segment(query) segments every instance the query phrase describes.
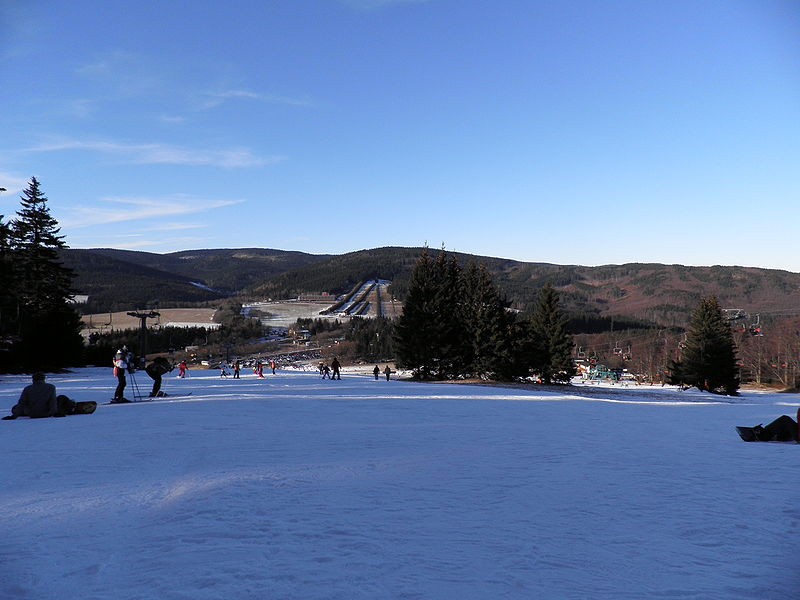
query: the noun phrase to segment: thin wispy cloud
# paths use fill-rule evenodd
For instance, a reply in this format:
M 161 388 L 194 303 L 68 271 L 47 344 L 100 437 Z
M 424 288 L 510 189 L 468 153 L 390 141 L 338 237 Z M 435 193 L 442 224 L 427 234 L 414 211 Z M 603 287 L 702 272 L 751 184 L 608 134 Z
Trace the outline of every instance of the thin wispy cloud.
M 376 10 L 400 5 L 421 4 L 433 1 L 431 0 L 339 0 L 345 5 L 355 9 L 364 10 Z
M 185 195 L 173 195 L 162 197 L 149 198 L 133 197 L 112 197 L 104 199 L 97 205 L 89 207 L 75 207 L 61 221 L 62 229 L 75 229 L 127 222 L 160 219 L 190 214 L 195 216 L 199 213 L 216 210 L 241 204 L 245 200 L 233 200 L 229 199 L 215 200 L 197 198 Z
M 226 168 L 241 168 L 265 166 L 283 161 L 284 157 L 276 156 L 262 157 L 254 155 L 251 151 L 245 148 L 239 148 L 219 150 L 198 150 L 158 143 L 142 144 L 131 144 L 102 141 L 63 140 L 37 145 L 26 150 L 32 152 L 90 151 L 117 157 L 125 162 L 136 164 L 161 164 L 195 166 L 210 166 Z
M 18 202 L 18 196 L 27 185 L 29 180 L 4 172 L 0 172 L 0 188 L 5 188 L 6 191 L 0 193 L 0 201 L 13 199 L 15 204 Z
M 98 92 L 102 91 L 104 97 L 109 94 L 124 98 L 146 96 L 159 93 L 163 88 L 164 76 L 160 74 L 159 64 L 155 64 L 143 55 L 124 51 L 115 50 L 95 57 L 91 62 L 87 62 L 75 68 L 74 73 L 82 80 L 93 86 Z
M 201 223 L 197 222 L 193 223 L 179 222 L 175 222 L 171 223 L 166 223 L 146 228 L 149 231 L 157 231 L 161 232 L 166 231 L 172 232 L 173 231 L 182 231 L 196 229 L 201 229 L 209 227 L 209 225 L 205 223 Z
M 159 117 L 159 121 L 166 124 L 174 124 L 179 125 L 184 123 L 188 120 L 182 116 L 172 115 L 168 115 L 164 114 Z
M 311 100 L 305 97 L 297 97 L 281 95 L 269 93 L 260 93 L 245 89 L 233 89 L 223 91 L 206 93 L 202 108 L 207 109 L 212 109 L 232 100 L 243 100 L 254 101 L 273 104 L 279 104 L 300 107 L 305 107 L 312 106 Z

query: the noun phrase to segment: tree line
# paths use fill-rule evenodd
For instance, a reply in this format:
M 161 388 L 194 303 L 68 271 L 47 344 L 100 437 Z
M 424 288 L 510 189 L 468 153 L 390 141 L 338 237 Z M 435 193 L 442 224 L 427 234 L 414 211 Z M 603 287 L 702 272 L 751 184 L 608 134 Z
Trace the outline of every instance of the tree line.
M 505 381 L 533 376 L 545 383 L 567 383 L 576 372 L 572 357 L 572 339 L 567 330 L 567 319 L 560 307 L 557 292 L 549 285 L 543 286 L 531 317 L 523 318 L 509 308 L 511 304 L 496 288 L 486 267 L 471 262 L 466 268 L 462 268 L 456 257 L 442 250 L 434 259 L 425 247 L 414 267 L 409 282 L 402 315 L 395 325 L 394 348 L 398 366 L 412 370 L 416 379 L 451 379 L 480 378 Z

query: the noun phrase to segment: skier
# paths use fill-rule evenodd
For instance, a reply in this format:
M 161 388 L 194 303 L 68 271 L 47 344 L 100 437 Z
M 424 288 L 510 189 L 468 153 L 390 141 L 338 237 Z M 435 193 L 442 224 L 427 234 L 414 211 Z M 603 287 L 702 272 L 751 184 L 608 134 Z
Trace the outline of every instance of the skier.
M 272 374 L 275 375 L 276 371 L 276 363 L 274 359 L 273 358 L 270 362 L 270 366 L 272 371 Z
M 335 356 L 331 364 L 332 373 L 331 380 L 337 380 L 335 379 L 341 380 L 340 371 L 340 364 L 337 358 Z
M 378 380 L 379 378 L 380 373 L 380 369 L 378 365 L 375 365 L 373 372 L 375 380 Z
M 237 360 L 234 365 L 233 370 L 233 378 L 235 379 L 239 379 L 240 377 L 240 362 Z
M 223 378 L 227 378 L 229 375 L 225 364 L 222 364 L 221 367 L 220 377 Z
M 180 378 L 184 378 L 186 374 L 187 368 L 187 364 L 185 360 L 182 360 L 179 365 L 179 376 Z
M 128 351 L 127 346 L 123 345 L 123 347 L 117 351 L 113 360 L 114 374 L 118 381 L 112 402 L 113 403 L 131 402 L 124 397 L 124 391 L 126 387 L 126 376 L 125 372 L 131 368 L 132 353 Z
M 149 397 L 156 397 L 166 395 L 160 392 L 162 381 L 162 376 L 167 373 L 172 371 L 175 367 L 164 357 L 156 357 L 150 364 L 146 366 L 145 371 L 154 381 L 154 383 Z
M 390 381 L 390 376 L 392 372 L 392 371 L 388 363 L 384 370 L 384 372 L 387 381 Z
M 35 372 L 32 376 L 32 383 L 24 388 L 16 405 L 11 408 L 12 416 L 3 418 L 15 418 L 23 416 L 34 418 L 50 417 L 59 415 L 57 398 L 55 386 L 45 382 L 46 377 L 43 372 Z

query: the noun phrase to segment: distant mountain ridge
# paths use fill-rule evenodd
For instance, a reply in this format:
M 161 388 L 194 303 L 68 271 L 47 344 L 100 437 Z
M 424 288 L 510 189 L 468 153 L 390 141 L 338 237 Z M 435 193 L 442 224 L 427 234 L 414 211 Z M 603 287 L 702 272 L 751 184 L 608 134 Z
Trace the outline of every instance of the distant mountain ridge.
M 103 311 L 149 306 L 157 299 L 163 306 L 212 301 L 234 295 L 249 298 L 292 298 L 304 293 L 342 293 L 360 281 L 379 278 L 393 281 L 392 291 L 399 299 L 404 296 L 409 276 L 423 248 L 386 247 L 356 251 L 340 255 L 320 255 L 268 249 L 211 249 L 160 254 L 112 249 L 63 250 L 63 263 L 76 271 L 76 292 L 90 295 L 90 305 Z M 660 326 L 684 326 L 701 296 L 716 295 L 723 306 L 741 309 L 753 315 L 800 315 L 800 274 L 786 271 L 736 266 L 691 267 L 676 265 L 634 263 L 593 267 L 526 262 L 452 252 L 464 267 L 471 261 L 484 264 L 516 308 L 524 311 L 533 304 L 542 286 L 549 283 L 560 292 L 563 307 L 573 315 L 636 320 Z

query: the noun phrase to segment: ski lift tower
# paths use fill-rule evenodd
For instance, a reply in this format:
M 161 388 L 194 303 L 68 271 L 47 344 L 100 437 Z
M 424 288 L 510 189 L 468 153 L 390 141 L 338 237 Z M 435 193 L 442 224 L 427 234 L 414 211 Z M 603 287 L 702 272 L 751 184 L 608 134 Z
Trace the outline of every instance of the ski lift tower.
M 160 317 L 160 313 L 152 310 L 148 312 L 137 311 L 127 312 L 127 315 L 140 319 L 139 345 L 140 349 L 139 355 L 143 359 L 147 353 L 147 331 L 146 322 L 148 318 L 155 318 Z

